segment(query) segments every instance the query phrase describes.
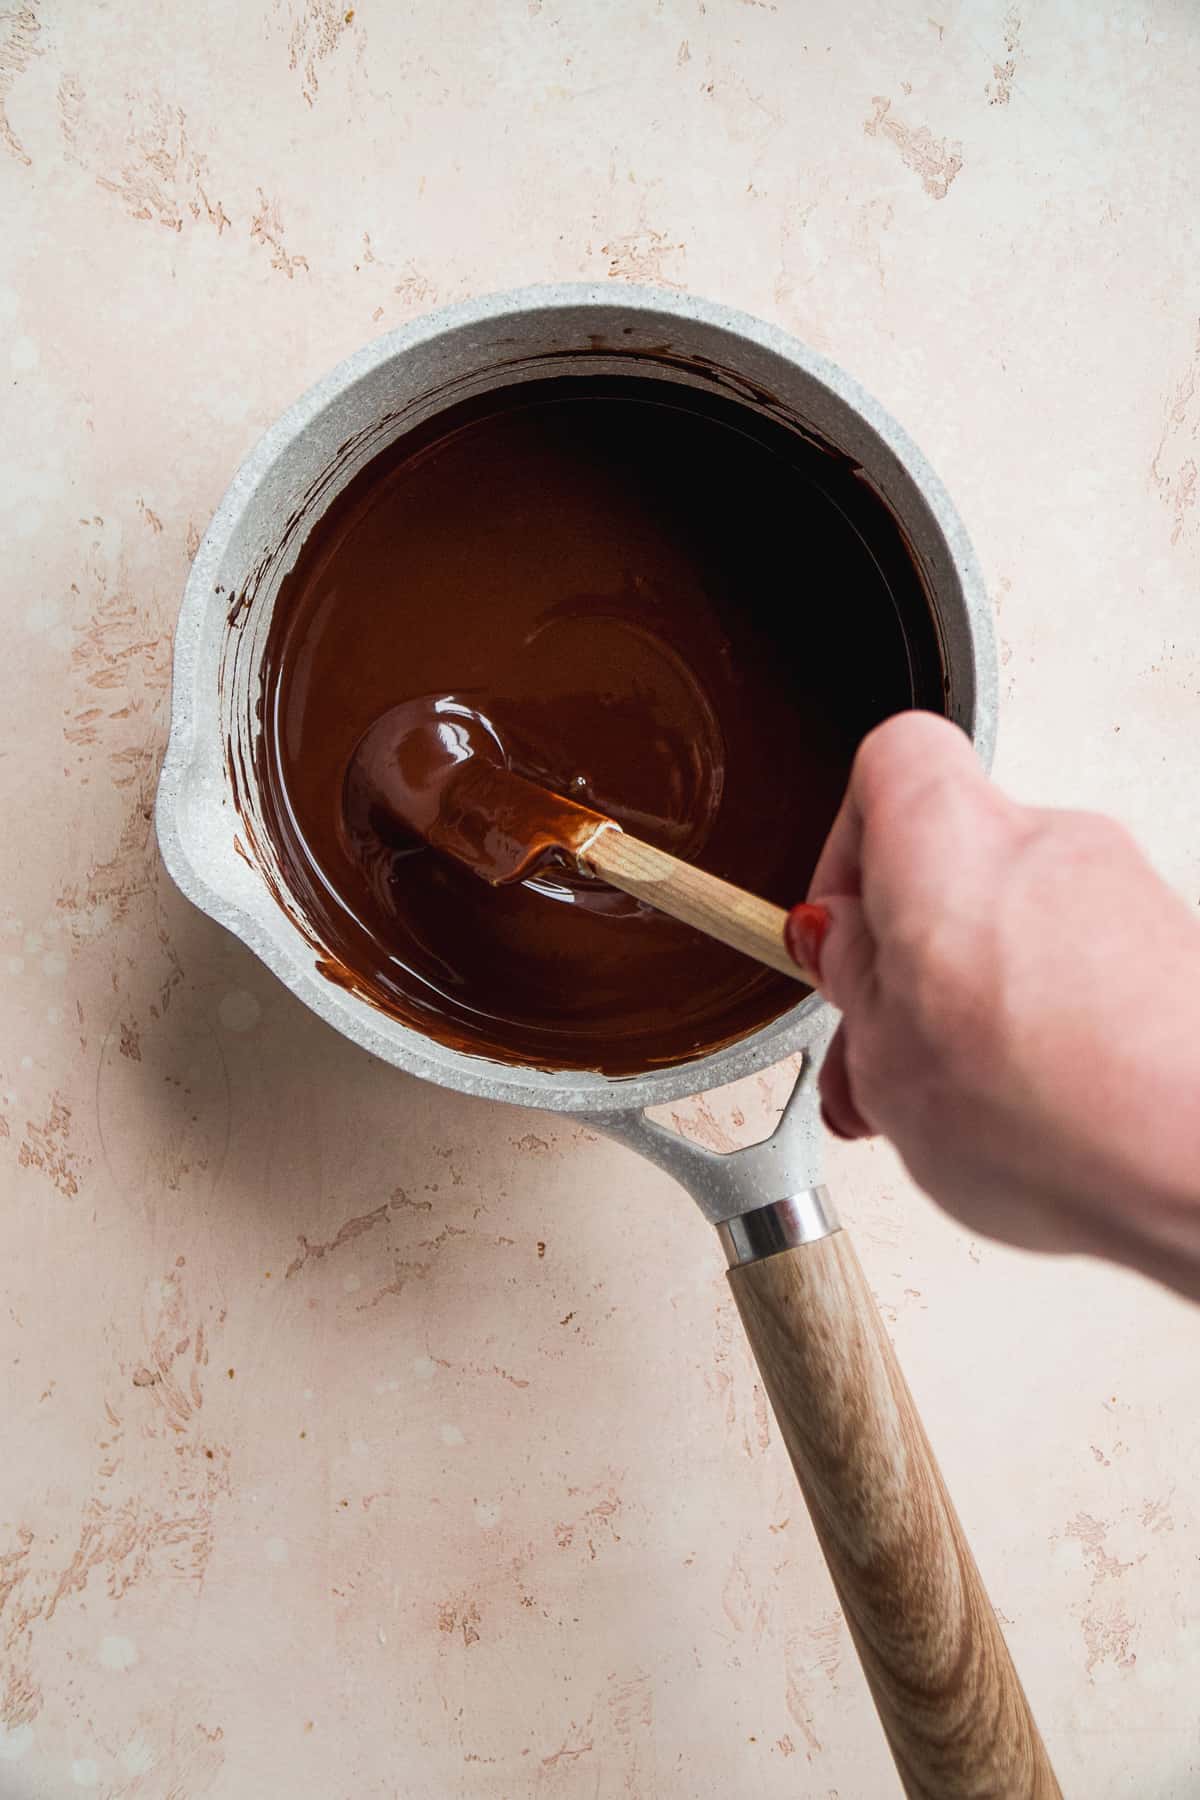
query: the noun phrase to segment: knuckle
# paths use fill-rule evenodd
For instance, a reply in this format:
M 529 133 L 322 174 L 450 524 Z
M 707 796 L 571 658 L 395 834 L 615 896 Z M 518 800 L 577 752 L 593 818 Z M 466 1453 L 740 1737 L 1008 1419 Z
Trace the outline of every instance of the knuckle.
M 1040 867 L 1046 870 L 1048 879 L 1056 878 L 1069 884 L 1086 880 L 1092 871 L 1103 872 L 1140 854 L 1132 835 L 1122 823 L 1106 815 L 1088 811 L 1049 812 L 1042 813 L 1034 835 L 1035 856 Z
M 1134 838 L 1124 825 L 1110 816 L 1090 811 L 1079 811 L 1067 814 L 1074 840 L 1081 850 L 1107 855 L 1119 850 L 1127 850 L 1134 847 Z
M 968 740 L 958 726 L 942 716 L 914 710 L 895 714 L 873 728 L 861 741 L 855 759 L 853 778 L 867 810 L 874 801 L 890 802 L 898 789 L 917 790 L 952 784 L 968 762 L 975 763 Z

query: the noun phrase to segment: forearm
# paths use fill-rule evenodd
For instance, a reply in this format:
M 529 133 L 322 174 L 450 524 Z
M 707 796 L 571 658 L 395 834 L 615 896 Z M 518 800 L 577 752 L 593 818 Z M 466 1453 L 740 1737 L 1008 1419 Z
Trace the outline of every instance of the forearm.
M 1125 1099 L 1129 1117 L 1121 1123 L 1127 1178 L 1112 1176 L 1095 1220 L 1111 1237 L 1105 1253 L 1193 1299 L 1200 1300 L 1200 981 L 1191 993 L 1176 994 L 1175 1006 L 1189 1014 L 1189 1027 L 1183 1042 L 1165 1043 L 1159 1030 L 1156 1056 L 1141 1068 Z
M 1109 1007 L 1111 1022 L 1108 1038 L 1093 1053 L 1093 1062 L 1106 1067 L 1106 1077 L 1097 1082 L 1096 1125 L 1100 1141 L 1114 1146 L 1094 1214 L 1097 1227 L 1111 1238 L 1108 1254 L 1195 1299 L 1200 1299 L 1200 927 L 1172 897 L 1150 958 L 1141 964 L 1143 979 L 1136 987 L 1118 977 Z
M 1129 1266 L 1194 1299 L 1200 1299 L 1200 925 L 1177 915 L 1181 929 L 1142 963 L 1138 985 L 1115 972 L 1111 983 L 1093 988 L 1088 1002 L 1040 1010 L 1028 1003 L 1001 1129 L 990 1138 L 1000 1161 L 995 1173 L 1024 1180 L 1033 1218 L 1058 1240 L 1044 1246 L 1077 1250 Z M 1037 1245 L 1039 1233 L 1031 1229 L 1023 1240 Z

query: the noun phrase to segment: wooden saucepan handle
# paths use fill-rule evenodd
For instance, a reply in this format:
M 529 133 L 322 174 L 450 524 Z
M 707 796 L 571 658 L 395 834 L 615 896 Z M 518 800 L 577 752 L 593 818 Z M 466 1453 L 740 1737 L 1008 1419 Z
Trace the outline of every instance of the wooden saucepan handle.
M 928 1800 L 1052 1800 L 1061 1793 L 996 1618 L 885 1329 L 846 1231 L 838 1231 L 729 1269 L 731 1286 L 908 1796 Z

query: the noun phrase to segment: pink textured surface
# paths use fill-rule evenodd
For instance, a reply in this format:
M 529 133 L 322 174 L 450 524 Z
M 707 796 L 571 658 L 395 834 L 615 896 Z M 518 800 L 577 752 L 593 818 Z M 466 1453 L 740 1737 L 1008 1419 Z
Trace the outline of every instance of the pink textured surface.
M 16 0 L 0 18 L 5 615 L 3 792 L 8 833 L 0 924 L 0 1354 L 5 1372 L 0 1495 L 0 1795 L 245 1800 L 271 1795 L 880 1798 L 896 1784 L 706 1233 L 677 1189 L 585 1130 L 444 1095 L 377 1066 L 309 1017 L 237 946 L 178 899 L 157 864 L 148 814 L 166 727 L 170 631 L 189 556 L 234 466 L 265 424 L 338 356 L 434 302 L 536 279 L 635 278 L 694 288 L 778 321 L 849 366 L 917 436 L 958 500 L 993 584 L 1003 648 L 1000 776 L 1023 794 L 1117 810 L 1186 893 L 1200 895 L 1195 760 L 1200 342 L 1194 313 L 1197 23 L 1186 5 L 873 4 L 544 0 L 509 5 L 149 4 L 128 12 Z M 1040 1264 L 968 1239 L 915 1195 L 882 1147 L 839 1150 L 833 1176 L 1069 1793 L 1179 1800 L 1198 1789 L 1196 1315 L 1132 1278 L 1076 1264 Z

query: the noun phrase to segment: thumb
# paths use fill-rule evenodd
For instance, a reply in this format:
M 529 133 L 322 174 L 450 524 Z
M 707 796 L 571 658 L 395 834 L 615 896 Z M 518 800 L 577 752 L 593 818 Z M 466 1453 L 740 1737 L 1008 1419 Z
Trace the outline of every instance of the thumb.
M 861 899 L 840 895 L 794 907 L 787 920 L 786 941 L 793 959 L 816 974 L 821 992 L 839 1009 L 851 1015 L 867 1000 L 873 983 L 876 953 L 874 940 L 867 925 Z

